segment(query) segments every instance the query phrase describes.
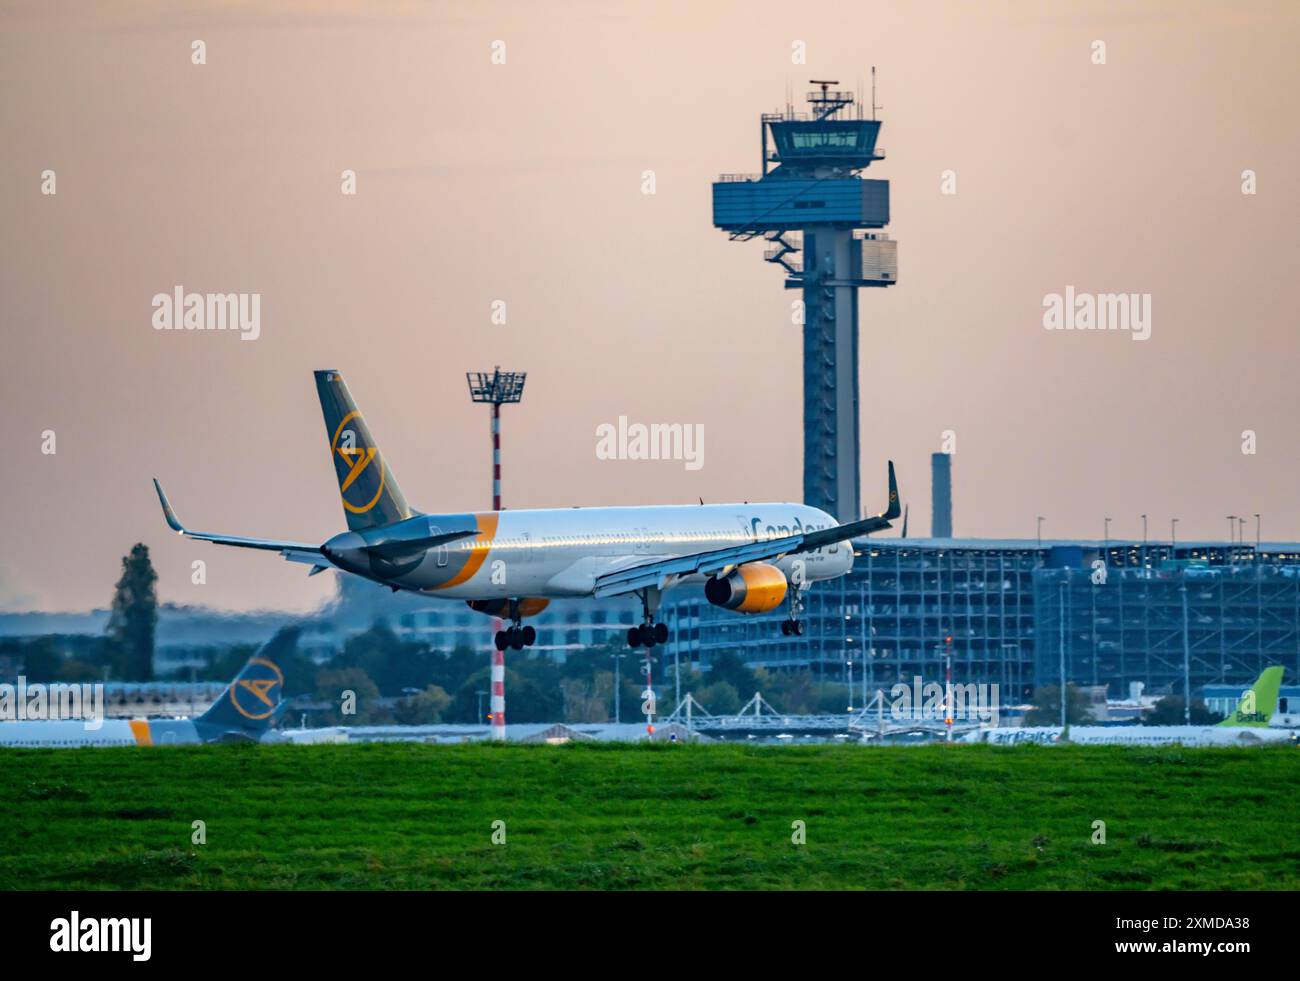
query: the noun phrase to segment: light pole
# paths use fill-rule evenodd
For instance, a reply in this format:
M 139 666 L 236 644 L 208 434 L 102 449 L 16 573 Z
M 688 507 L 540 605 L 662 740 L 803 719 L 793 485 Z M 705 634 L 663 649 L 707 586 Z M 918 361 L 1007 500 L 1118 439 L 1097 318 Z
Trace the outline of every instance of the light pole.
M 1142 554 L 1141 559 L 1143 568 L 1146 569 L 1147 565 L 1148 526 L 1148 515 L 1144 513 L 1141 516 L 1143 528 L 1143 537 Z
M 621 699 L 620 680 L 620 661 L 625 655 L 621 653 L 616 653 L 611 655 L 614 660 L 614 720 L 615 724 L 620 724 L 620 703 Z
M 1233 515 L 1229 515 L 1225 517 L 1228 522 L 1229 534 L 1229 566 L 1235 564 L 1235 551 L 1234 524 L 1237 516 Z
M 1176 560 L 1176 525 L 1180 519 L 1176 518 L 1171 518 L 1171 560 Z
M 1060 694 L 1060 724 L 1063 731 L 1066 726 L 1066 668 L 1065 645 L 1065 590 L 1067 579 L 1062 579 L 1058 586 L 1059 647 L 1059 668 L 1060 676 L 1059 680 Z
M 1042 525 L 1044 520 L 1044 516 L 1037 516 L 1037 529 L 1036 533 L 1037 539 L 1037 544 L 1040 549 L 1042 545 L 1041 532 Z
M 1185 571 L 1183 577 L 1183 585 L 1179 587 L 1182 595 L 1183 629 L 1184 666 L 1184 724 L 1190 726 L 1190 716 L 1191 695 L 1190 686 L 1190 653 L 1189 630 L 1188 591 L 1185 582 Z
M 1261 517 L 1260 513 L 1254 513 L 1254 517 L 1256 522 L 1256 541 L 1255 546 L 1257 555 L 1256 558 L 1258 561 L 1258 554 L 1260 547 L 1260 533 Z

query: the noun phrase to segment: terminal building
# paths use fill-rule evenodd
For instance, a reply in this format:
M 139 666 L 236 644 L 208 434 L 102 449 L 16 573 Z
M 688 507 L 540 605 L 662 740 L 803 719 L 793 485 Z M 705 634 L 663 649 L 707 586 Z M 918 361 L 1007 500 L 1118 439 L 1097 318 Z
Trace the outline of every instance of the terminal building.
M 1059 684 L 1062 670 L 1071 684 L 1106 687 L 1112 697 L 1123 697 L 1132 682 L 1142 682 L 1152 694 L 1182 691 L 1185 660 L 1193 691 L 1208 685 L 1247 684 L 1271 663 L 1285 666 L 1291 678 L 1300 678 L 1300 543 L 1250 545 L 1207 542 L 1169 543 L 897 538 L 856 541 L 854 568 L 850 575 L 813 587 L 806 602 L 807 633 L 801 637 L 784 637 L 779 628 L 783 612 L 747 618 L 710 606 L 703 598 L 680 600 L 687 640 L 704 669 L 722 652 L 737 652 L 751 665 L 776 669 L 810 669 L 827 679 L 851 678 L 877 689 L 918 676 L 931 680 L 943 677 L 946 639 L 951 636 L 954 681 L 999 684 L 1007 699 L 1030 697 L 1035 688 Z

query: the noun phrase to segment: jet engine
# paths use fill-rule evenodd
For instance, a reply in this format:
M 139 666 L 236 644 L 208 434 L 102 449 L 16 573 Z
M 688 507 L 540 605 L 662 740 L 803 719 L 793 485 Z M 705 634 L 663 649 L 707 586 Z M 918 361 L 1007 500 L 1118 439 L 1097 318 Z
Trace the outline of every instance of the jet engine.
M 749 614 L 765 613 L 779 606 L 785 597 L 788 584 L 784 573 L 775 566 L 765 563 L 754 562 L 741 565 L 723 578 L 712 577 L 705 583 L 705 596 L 711 604 L 726 609 Z

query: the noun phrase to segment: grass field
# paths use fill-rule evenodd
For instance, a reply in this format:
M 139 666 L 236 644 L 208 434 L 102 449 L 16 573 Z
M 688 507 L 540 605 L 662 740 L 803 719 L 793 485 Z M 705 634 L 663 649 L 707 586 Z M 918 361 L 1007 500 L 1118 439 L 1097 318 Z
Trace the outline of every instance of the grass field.
M 1155 749 L 1116 747 L 593 746 L 390 745 L 225 747 L 11 751 L 0 753 L 0 889 L 28 888 L 610 888 L 1016 888 L 1300 889 L 1300 860 L 1294 797 L 1300 776 L 1300 754 L 1290 749 Z M 1091 844 L 1093 821 L 1106 821 L 1107 844 Z M 206 845 L 191 845 L 192 821 L 206 824 Z M 794 821 L 806 822 L 806 844 L 792 844 Z M 494 821 L 505 821 L 506 844 L 491 842 Z

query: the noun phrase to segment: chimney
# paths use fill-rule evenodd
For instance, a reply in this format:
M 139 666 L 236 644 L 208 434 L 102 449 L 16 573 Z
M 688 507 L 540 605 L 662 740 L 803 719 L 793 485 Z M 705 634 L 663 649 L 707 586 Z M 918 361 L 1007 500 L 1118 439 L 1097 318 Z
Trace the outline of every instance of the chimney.
M 951 538 L 953 534 L 952 517 L 952 485 L 951 456 L 945 453 L 933 453 L 932 458 L 932 511 L 931 536 L 937 538 Z

